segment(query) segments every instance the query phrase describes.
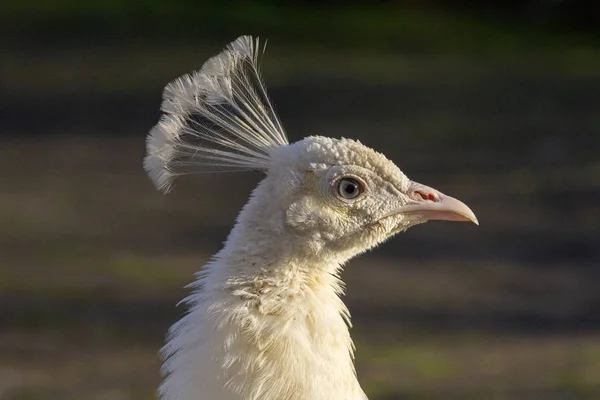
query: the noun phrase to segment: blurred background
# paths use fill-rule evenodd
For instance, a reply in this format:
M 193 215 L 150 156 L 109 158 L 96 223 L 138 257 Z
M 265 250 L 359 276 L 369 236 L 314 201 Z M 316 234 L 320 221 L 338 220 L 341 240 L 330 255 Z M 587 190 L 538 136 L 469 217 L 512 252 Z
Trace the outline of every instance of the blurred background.
M 185 177 L 167 197 L 156 192 L 142 169 L 146 134 L 158 119 L 162 88 L 171 80 L 202 65 L 204 61 L 242 33 L 269 39 L 262 70 L 292 142 L 310 134 L 356 138 L 390 156 L 410 177 L 464 200 L 477 214 L 482 226 L 433 222 L 412 229 L 348 265 L 343 276 L 349 287 L 346 301 L 353 315 L 358 374 L 370 399 L 599 399 L 600 387 L 600 3 L 589 1 L 395 1 L 349 2 L 330 7 L 316 1 L 245 1 L 5 0 L 0 7 L 0 400 L 133 400 L 153 398 L 159 380 L 157 352 L 170 325 L 186 311 L 177 306 L 194 274 L 219 248 L 260 174 Z

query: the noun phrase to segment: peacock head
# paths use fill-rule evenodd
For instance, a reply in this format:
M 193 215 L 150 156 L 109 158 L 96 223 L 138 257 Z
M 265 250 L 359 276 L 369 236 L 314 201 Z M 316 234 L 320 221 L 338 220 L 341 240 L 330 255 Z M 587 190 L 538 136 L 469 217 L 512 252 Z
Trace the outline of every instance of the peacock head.
M 162 107 L 163 115 L 148 137 L 148 153 L 143 164 L 159 190 L 168 191 L 175 177 L 186 173 L 249 170 L 265 171 L 267 179 L 269 211 L 283 216 L 282 224 L 304 246 L 322 256 L 328 254 L 343 261 L 378 244 L 397 233 L 429 220 L 471 221 L 477 223 L 474 213 L 463 203 L 434 189 L 412 181 L 391 161 L 381 154 L 356 141 L 315 136 L 290 144 L 263 85 L 258 66 L 259 42 L 248 36 L 242 36 L 230 44 L 219 54 L 208 60 L 201 69 L 175 80 L 165 88 Z
M 278 148 L 272 152 L 272 165 L 268 172 L 269 178 L 275 181 L 274 187 L 280 188 L 279 197 L 286 200 L 282 205 L 285 209 L 285 225 L 315 251 L 336 254 L 344 258 L 350 257 L 367 250 L 409 227 L 432 220 L 465 221 L 478 222 L 473 212 L 463 203 L 432 188 L 410 180 L 396 165 L 382 154 L 354 140 L 312 136 L 287 146 Z

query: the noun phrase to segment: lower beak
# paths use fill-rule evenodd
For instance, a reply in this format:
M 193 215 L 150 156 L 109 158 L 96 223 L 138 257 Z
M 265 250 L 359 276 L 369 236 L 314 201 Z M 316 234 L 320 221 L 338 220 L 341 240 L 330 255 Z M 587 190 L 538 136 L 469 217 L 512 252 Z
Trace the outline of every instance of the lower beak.
M 415 214 L 423 216 L 426 220 L 435 220 L 458 221 L 472 222 L 479 225 L 477 218 L 471 209 L 462 202 L 452 197 L 446 195 L 434 189 L 418 183 L 412 182 L 410 189 L 410 197 L 416 201 L 403 207 L 395 213 L 408 214 Z

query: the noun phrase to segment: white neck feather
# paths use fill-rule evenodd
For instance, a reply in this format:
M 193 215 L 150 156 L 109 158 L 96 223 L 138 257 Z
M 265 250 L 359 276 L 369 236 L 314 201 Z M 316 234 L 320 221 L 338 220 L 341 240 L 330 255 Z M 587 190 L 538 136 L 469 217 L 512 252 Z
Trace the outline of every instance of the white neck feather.
M 194 286 L 196 290 L 186 300 L 190 307 L 190 313 L 172 327 L 168 343 L 162 351 L 168 357 L 163 370 L 168 376 L 160 389 L 163 400 L 318 400 L 365 400 L 366 396 L 358 384 L 353 363 L 353 346 L 348 329 L 348 310 L 338 296 L 343 292 L 339 278 L 340 260 L 327 260 L 299 250 L 296 235 L 285 230 L 283 212 L 278 212 L 267 179 L 261 183 L 242 212 L 224 247 L 206 267 Z

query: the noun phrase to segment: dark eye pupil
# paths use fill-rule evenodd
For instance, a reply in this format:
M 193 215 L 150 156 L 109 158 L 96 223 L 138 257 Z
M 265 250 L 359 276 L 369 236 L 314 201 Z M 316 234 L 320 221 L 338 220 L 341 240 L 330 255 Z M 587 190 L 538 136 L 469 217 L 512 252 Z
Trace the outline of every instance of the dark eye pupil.
M 353 199 L 357 197 L 360 193 L 360 186 L 358 182 L 352 179 L 344 179 L 339 182 L 338 191 L 339 195 L 347 199 Z

